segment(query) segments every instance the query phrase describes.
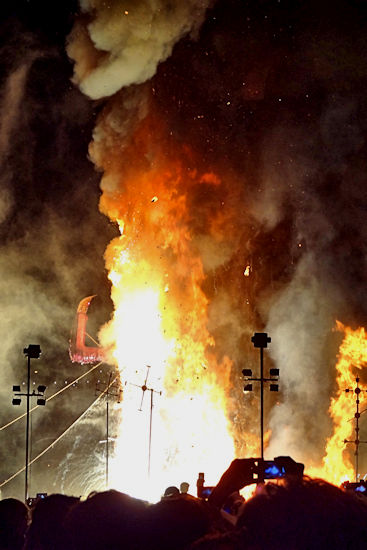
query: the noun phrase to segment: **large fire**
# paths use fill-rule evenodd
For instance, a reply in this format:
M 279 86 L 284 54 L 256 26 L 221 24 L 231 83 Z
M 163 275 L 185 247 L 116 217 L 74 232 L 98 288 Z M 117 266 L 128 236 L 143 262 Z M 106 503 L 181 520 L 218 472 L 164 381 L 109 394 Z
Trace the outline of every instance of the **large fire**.
M 239 450 L 238 438 L 246 442 L 246 456 L 259 456 L 259 440 L 256 428 L 240 434 L 229 415 L 234 411 L 232 370 L 234 365 L 229 353 L 218 359 L 215 340 L 208 328 L 209 296 L 204 293 L 205 271 L 198 236 L 201 232 L 218 247 L 233 237 L 235 226 L 230 223 L 234 208 L 227 204 L 226 209 L 214 208 L 208 213 L 201 205 L 219 189 L 228 197 L 225 185 L 216 174 L 195 169 L 195 156 L 187 146 L 181 146 L 168 139 L 164 126 L 151 114 L 139 122 L 128 144 L 124 144 L 124 155 L 119 155 L 119 135 L 114 135 L 109 147 L 100 147 L 97 138 L 112 111 L 107 108 L 90 149 L 96 163 L 105 167 L 102 185 L 101 210 L 119 226 L 120 235 L 109 244 L 105 255 L 114 306 L 113 319 L 99 332 L 106 359 L 117 366 L 124 389 L 120 427 L 110 468 L 111 486 L 143 498 L 158 499 L 166 486 L 188 481 L 193 492 L 198 473 L 204 471 L 207 484 L 215 484 Z M 347 446 L 345 441 L 354 441 L 354 418 L 356 402 L 346 390 L 354 392 L 357 372 L 367 363 L 367 341 L 364 329 L 353 330 L 337 322 L 338 330 L 345 333 L 336 367 L 336 391 L 329 408 L 333 432 L 327 441 L 322 465 L 305 465 L 306 473 L 323 478 L 338 485 L 355 477 L 351 445 Z M 84 357 L 89 357 L 91 348 L 84 346 L 84 335 L 81 339 Z M 252 410 L 252 424 L 257 424 L 258 410 Z
M 124 386 L 120 429 L 110 470 L 111 486 L 143 498 L 158 499 L 166 486 L 188 481 L 193 492 L 198 473 L 204 471 L 207 484 L 215 484 L 236 454 L 239 434 L 229 417 L 233 399 L 231 373 L 233 362 L 229 356 L 216 357 L 216 341 L 208 329 L 208 308 L 211 302 L 203 290 L 205 274 L 200 247 L 196 236 L 204 224 L 207 237 L 219 247 L 231 238 L 235 227 L 228 221 L 234 213 L 227 204 L 226 209 L 214 208 L 208 213 L 201 209 L 200 200 L 204 201 L 219 188 L 226 197 L 224 184 L 216 174 L 196 170 L 194 155 L 187 146 L 181 148 L 167 137 L 164 126 L 150 114 L 138 124 L 128 144 L 124 144 L 124 156 L 119 155 L 119 135 L 114 135 L 108 146 L 100 147 L 97 138 L 112 111 L 107 108 L 90 149 L 94 161 L 104 169 L 102 184 L 101 210 L 119 225 L 120 235 L 111 242 L 106 251 L 106 263 L 112 287 L 113 319 L 100 331 L 100 339 L 109 361 L 117 366 Z M 355 388 L 357 369 L 361 369 L 367 361 L 367 341 L 363 327 L 355 331 L 338 323 L 337 328 L 345 334 L 336 368 L 337 394 L 332 398 L 329 412 L 333 426 L 333 434 L 327 441 L 322 466 L 306 467 L 306 473 L 326 479 L 336 484 L 354 477 L 351 453 L 344 441 L 353 439 L 355 402 L 345 390 Z M 246 443 L 246 456 L 259 456 L 259 440 L 256 432 L 250 431 L 239 435 Z M 258 410 L 250 414 L 257 425 Z M 189 204 L 199 199 L 196 209 Z
M 141 496 L 159 496 L 166 486 L 189 480 L 191 487 L 200 471 L 205 472 L 207 483 L 215 483 L 234 456 L 234 445 L 226 407 L 230 385 L 231 360 L 224 356 L 219 363 L 214 354 L 215 343 L 207 328 L 207 314 L 208 300 L 201 287 L 204 277 L 202 262 L 190 230 L 191 221 L 187 205 L 191 189 L 202 186 L 205 192 L 221 183 L 214 174 L 183 171 L 178 159 L 154 157 L 154 162 L 147 162 L 146 136 L 150 129 L 144 123 L 136 135 L 131 151 L 132 156 L 138 140 L 141 158 L 138 162 L 139 169 L 128 169 L 118 193 L 102 195 L 101 206 L 119 225 L 121 235 L 110 244 L 106 253 L 106 263 L 112 285 L 112 297 L 115 308 L 113 319 L 100 333 L 101 343 L 110 349 L 125 384 L 120 435 L 118 440 L 114 465 L 111 469 L 114 486 Z M 221 218 L 221 213 L 212 219 L 212 234 L 216 231 Z M 139 411 L 141 386 L 148 389 L 142 407 Z M 150 376 L 144 386 L 147 368 Z
M 337 329 L 344 333 L 344 338 L 340 346 L 338 360 L 336 367 L 336 382 L 337 388 L 335 396 L 331 400 L 329 413 L 333 423 L 333 432 L 326 443 L 325 454 L 321 468 L 312 468 L 307 471 L 311 475 L 317 475 L 329 481 L 338 485 L 347 480 L 351 481 L 360 472 L 355 472 L 355 466 L 351 461 L 351 453 L 347 446 L 346 441 L 353 443 L 356 439 L 354 419 L 356 412 L 356 399 L 362 400 L 364 387 L 360 387 L 361 392 L 355 395 L 356 379 L 359 375 L 358 373 L 367 363 L 367 338 L 364 327 L 354 330 L 337 321 Z M 354 444 L 352 450 L 356 451 Z
M 317 418 L 304 423 L 301 431 L 297 424 L 302 410 L 302 397 L 313 395 L 307 366 L 320 369 L 324 334 L 331 330 L 335 317 L 330 300 L 324 301 L 325 280 L 318 284 L 319 269 L 310 277 L 308 266 L 314 266 L 314 237 L 330 226 L 317 207 L 306 212 L 298 197 L 310 191 L 300 174 L 312 173 L 313 158 L 305 165 L 298 158 L 290 137 L 283 142 L 271 122 L 260 139 L 250 121 L 256 109 L 243 107 L 243 87 L 251 73 L 245 73 L 239 88 L 231 96 L 227 71 L 213 97 L 208 83 L 217 75 L 216 65 L 207 65 L 216 51 L 220 68 L 225 66 L 215 26 L 211 40 L 200 45 L 199 67 L 211 68 L 202 74 L 204 87 L 185 87 L 187 55 L 181 53 L 182 70 L 177 72 L 174 60 L 154 78 L 159 64 L 170 56 L 175 44 L 188 33 L 198 30 L 211 2 L 134 2 L 128 11 L 118 0 L 114 3 L 84 1 L 79 18 L 69 38 L 68 53 L 75 62 L 74 80 L 91 99 L 104 101 L 90 145 L 90 157 L 102 175 L 100 209 L 121 231 L 108 247 L 105 258 L 111 284 L 114 313 L 110 322 L 101 329 L 99 337 L 109 363 L 117 365 L 124 387 L 120 431 L 110 475 L 111 486 L 147 498 L 157 498 L 167 486 L 189 480 L 192 492 L 198 473 L 204 471 L 207 483 L 215 483 L 237 453 L 242 457 L 259 456 L 258 411 L 254 400 L 249 413 L 244 401 L 239 402 L 241 380 L 238 371 L 251 335 L 272 317 L 283 342 L 274 358 L 281 364 L 285 352 L 296 359 L 288 368 L 288 386 L 281 397 L 281 408 L 279 431 L 292 433 L 286 440 L 295 452 L 300 438 L 308 440 L 302 448 L 312 455 L 313 432 L 307 439 L 309 427 L 322 441 L 325 429 L 318 426 Z M 355 388 L 357 370 L 366 363 L 366 340 L 363 328 L 356 331 L 338 325 L 346 334 L 338 356 L 336 394 L 329 407 L 333 433 L 327 442 L 322 466 L 305 471 L 337 483 L 353 477 L 352 446 L 343 442 L 353 438 L 355 402 L 344 390 Z M 312 319 L 319 323 L 322 333 L 317 352 L 300 366 L 312 338 Z M 284 243 L 291 238 L 295 226 L 310 248 L 298 243 L 297 254 Z M 220 113 L 233 113 L 227 121 L 227 132 L 216 121 Z M 205 89 L 216 106 L 211 124 Z M 295 352 L 294 338 L 304 328 L 306 337 Z M 175 81 L 168 94 L 162 93 L 170 77 Z M 324 253 L 331 242 L 321 238 Z M 242 109 L 231 109 L 236 97 Z M 90 352 L 82 341 L 83 358 Z M 318 205 L 319 194 L 308 203 Z M 232 158 L 230 150 L 239 140 Z M 282 286 L 291 290 L 282 296 Z M 288 174 L 284 167 L 295 166 Z M 309 215 L 312 223 L 303 223 Z

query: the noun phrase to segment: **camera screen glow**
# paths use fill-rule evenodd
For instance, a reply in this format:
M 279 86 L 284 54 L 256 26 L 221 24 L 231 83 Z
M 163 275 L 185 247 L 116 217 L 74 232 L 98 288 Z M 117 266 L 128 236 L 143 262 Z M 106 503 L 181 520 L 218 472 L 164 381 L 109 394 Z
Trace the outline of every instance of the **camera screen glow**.
M 280 468 L 274 464 L 270 464 L 272 465 L 268 465 L 265 469 L 265 476 L 268 478 L 272 478 L 281 477 L 285 474 L 284 467 Z

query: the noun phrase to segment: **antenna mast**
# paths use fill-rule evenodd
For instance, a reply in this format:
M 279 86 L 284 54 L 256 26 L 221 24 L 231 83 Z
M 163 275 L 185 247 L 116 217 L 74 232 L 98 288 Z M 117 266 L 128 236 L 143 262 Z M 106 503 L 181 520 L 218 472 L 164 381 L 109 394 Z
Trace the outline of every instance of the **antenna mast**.
M 359 430 L 360 432 L 359 423 L 359 419 L 361 415 L 359 411 L 359 407 L 360 403 L 359 396 L 363 390 L 359 387 L 359 382 L 360 380 L 358 376 L 356 379 L 356 387 L 354 388 L 354 392 L 356 396 L 356 411 L 354 415 L 355 421 L 355 440 L 349 440 L 345 439 L 343 443 L 351 443 L 355 445 L 355 481 L 358 482 L 359 472 L 359 445 L 362 443 L 367 443 L 367 441 L 361 441 L 359 438 Z M 351 391 L 348 387 L 344 392 L 349 393 Z

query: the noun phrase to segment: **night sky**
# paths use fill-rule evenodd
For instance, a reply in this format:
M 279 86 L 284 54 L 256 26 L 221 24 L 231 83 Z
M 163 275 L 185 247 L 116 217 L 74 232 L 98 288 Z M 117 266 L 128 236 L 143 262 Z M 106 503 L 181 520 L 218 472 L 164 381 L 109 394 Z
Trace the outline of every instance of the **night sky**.
M 239 230 L 226 259 L 213 266 L 203 252 L 206 277 L 203 288 L 211 303 L 212 320 L 222 311 L 222 323 L 211 323 L 219 357 L 230 350 L 239 372 L 245 356 L 256 362 L 248 336 L 256 330 L 267 330 L 274 340 L 270 358 L 283 370 L 283 404 L 273 417 L 274 435 L 286 416 L 295 415 L 300 437 L 287 442 L 292 452 L 298 445 L 301 456 L 322 456 L 322 443 L 329 428 L 326 412 L 335 377 L 333 370 L 339 337 L 332 330 L 336 319 L 355 328 L 366 324 L 367 304 L 365 295 L 367 227 L 366 223 L 367 51 L 367 6 L 365 1 L 220 0 L 209 5 L 195 33 L 184 32 L 150 77 L 111 93 L 112 99 L 148 90 L 152 112 L 165 124 L 176 147 L 191 151 L 185 160 L 189 168 L 215 172 L 224 183 L 220 190 L 210 195 L 201 189 L 190 195 L 191 227 L 198 240 L 222 200 L 234 214 L 232 225 Z M 22 412 L 11 406 L 12 386 L 26 380 L 26 362 L 22 349 L 31 343 L 39 343 L 43 351 L 34 380 L 49 386 L 49 395 L 89 368 L 69 362 L 68 342 L 77 304 L 85 295 L 96 294 L 91 310 L 90 332 L 95 335 L 113 311 L 103 257 L 108 242 L 119 233 L 116 225 L 98 211 L 100 174 L 87 156 L 96 121 L 111 100 L 103 96 L 91 99 L 72 81 L 74 61 L 67 56 L 66 43 L 79 13 L 78 2 L 61 1 L 50 3 L 32 0 L 1 6 L 0 44 L 1 82 L 0 156 L 1 330 L 1 426 Z M 104 422 L 102 411 L 34 466 L 34 480 L 42 473 L 44 487 L 39 480 L 31 487 L 36 491 L 75 493 L 81 488 L 75 472 L 87 453 L 94 468 L 99 439 L 103 438 Z M 32 455 L 37 454 L 69 425 L 95 398 L 96 380 L 105 380 L 111 367 L 105 366 L 35 414 Z M 1 448 L 0 483 L 24 465 L 24 420 L 0 432 Z M 23 474 L 2 489 L 2 496 L 23 496 Z M 309 417 L 320 407 L 321 419 L 314 425 Z M 251 265 L 251 278 L 242 276 L 247 263 Z M 120 2 L 123 8 L 133 10 L 134 2 Z M 241 382 L 233 397 L 243 399 Z M 222 290 L 226 294 L 225 307 L 219 299 Z

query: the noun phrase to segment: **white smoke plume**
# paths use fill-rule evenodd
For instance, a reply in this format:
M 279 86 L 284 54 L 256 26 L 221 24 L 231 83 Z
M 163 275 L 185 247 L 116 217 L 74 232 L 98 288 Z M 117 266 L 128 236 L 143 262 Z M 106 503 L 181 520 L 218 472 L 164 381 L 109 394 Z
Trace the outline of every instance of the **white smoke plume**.
M 30 344 L 40 344 L 42 352 L 41 358 L 32 364 L 31 377 L 32 388 L 40 384 L 47 385 L 46 398 L 78 376 L 78 370 L 71 365 L 68 354 L 68 343 L 75 310 L 87 284 L 94 290 L 103 279 L 103 253 L 105 242 L 103 234 L 109 227 L 98 213 L 98 196 L 93 185 L 96 178 L 87 160 L 87 145 L 79 128 L 93 115 L 88 100 L 69 82 L 70 71 L 62 42 L 61 49 L 23 26 L 15 17 L 0 22 L 0 61 L 2 72 L 0 87 L 0 249 L 0 270 L 2 305 L 0 328 L 3 339 L 1 351 L 1 382 L 0 389 L 2 428 L 25 411 L 25 397 L 19 407 L 12 406 L 12 385 L 19 385 L 24 391 L 27 374 L 27 362 L 22 350 Z M 79 386 L 78 396 L 70 389 L 32 414 L 32 457 L 42 450 L 79 415 L 81 408 L 94 399 L 85 382 Z M 24 466 L 25 418 L 9 425 L 1 431 L 1 463 L 0 484 Z M 50 464 L 56 468 L 59 460 L 60 447 L 56 446 L 51 462 L 47 465 L 50 452 L 32 470 L 30 491 L 51 492 L 53 477 Z M 24 473 L 2 487 L 2 495 L 22 497 L 24 489 Z M 96 261 L 101 263 L 96 271 L 85 250 L 98 250 Z M 102 223 L 103 231 L 94 233 L 97 220 Z
M 318 464 L 322 457 L 317 453 L 322 452 L 323 435 L 330 430 L 330 420 L 327 414 L 315 416 L 315 410 L 327 412 L 332 386 L 334 361 L 329 360 L 335 356 L 335 343 L 332 338 L 332 329 L 335 323 L 335 313 L 338 303 L 337 291 L 315 276 L 315 256 L 309 252 L 299 262 L 292 280 L 286 288 L 272 296 L 266 331 L 271 335 L 272 341 L 268 353 L 280 370 L 280 385 L 282 393 L 282 402 L 273 408 L 270 421 L 271 437 L 268 452 L 269 456 L 276 456 L 286 451 L 296 459 L 306 461 L 308 465 Z
M 76 61 L 74 80 L 85 94 L 94 99 L 102 98 L 112 95 L 124 87 L 145 82 L 154 75 L 158 64 L 169 57 L 176 42 L 186 34 L 196 32 L 201 25 L 210 2 L 206 0 L 173 1 L 161 0 L 111 0 L 107 2 L 100 0 L 82 0 L 80 4 L 82 12 L 87 16 L 75 26 L 69 38 L 68 55 Z

